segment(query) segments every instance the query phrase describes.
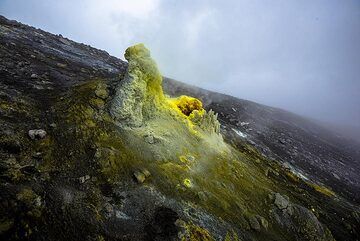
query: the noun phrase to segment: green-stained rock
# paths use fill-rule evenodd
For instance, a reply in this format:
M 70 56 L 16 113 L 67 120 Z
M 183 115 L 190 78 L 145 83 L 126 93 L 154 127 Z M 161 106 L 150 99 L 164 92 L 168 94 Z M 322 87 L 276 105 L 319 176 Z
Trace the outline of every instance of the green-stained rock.
M 112 101 L 113 102 L 110 111 L 112 116 L 118 124 L 138 127 L 143 124 L 143 118 L 147 119 L 151 117 L 157 110 L 159 103 L 165 99 L 161 88 L 162 77 L 156 65 L 155 61 L 151 58 L 149 49 L 148 51 L 143 44 L 139 44 L 126 49 L 125 56 L 129 63 L 127 71 L 123 80 L 118 85 L 115 96 Z

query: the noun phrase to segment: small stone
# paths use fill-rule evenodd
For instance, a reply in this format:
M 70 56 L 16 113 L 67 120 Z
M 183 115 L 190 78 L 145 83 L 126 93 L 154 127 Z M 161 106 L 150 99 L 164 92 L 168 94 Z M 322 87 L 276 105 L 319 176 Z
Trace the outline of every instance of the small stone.
M 340 180 L 340 177 L 336 174 L 334 173 L 332 174 L 336 179 Z
M 179 218 L 179 219 L 176 220 L 174 224 L 178 227 L 181 228 L 182 228 L 186 227 L 187 223 L 183 220 Z
M 292 205 L 288 205 L 288 207 L 284 210 L 285 212 L 286 213 L 291 216 L 294 214 L 294 209 Z
M 286 169 L 290 170 L 291 169 L 291 165 L 287 162 L 285 162 L 284 164 L 283 162 L 283 167 Z
M 251 228 L 256 231 L 260 231 L 261 227 L 256 217 L 255 216 L 251 216 L 249 219 L 249 223 Z
M 33 154 L 32 157 L 36 159 L 41 159 L 42 155 L 42 153 L 41 152 L 37 152 Z
M 97 148 L 95 153 L 94 156 L 95 159 L 100 159 L 102 155 L 103 150 L 101 148 Z
M 145 176 L 146 178 L 150 177 L 151 173 L 146 169 L 144 167 L 141 171 Z
M 42 204 L 41 197 L 40 196 L 36 197 L 36 199 L 34 201 L 34 205 L 37 207 L 41 207 Z
M 38 77 L 38 75 L 36 74 L 31 74 L 30 78 L 31 76 L 31 79 L 37 79 Z
M 145 141 L 146 142 L 150 144 L 154 144 L 155 143 L 154 136 L 152 135 L 147 135 L 144 137 Z
M 108 93 L 106 87 L 106 86 L 99 85 L 96 89 L 95 91 L 95 95 L 100 98 L 104 100 L 105 99 L 107 99 L 109 94 Z
M 130 217 L 123 212 L 118 210 L 116 210 L 115 213 L 116 218 L 121 219 L 132 219 Z
M 56 128 L 58 126 L 54 123 L 51 123 L 49 126 L 53 128 Z
M 90 99 L 90 102 L 89 100 L 91 106 L 96 109 L 101 109 L 103 108 L 105 104 L 104 100 L 103 100 L 99 98 L 92 98 L 94 99 Z
M 281 144 L 285 145 L 286 144 L 286 140 L 284 139 L 280 139 L 278 140 Z
M 144 173 L 137 171 L 135 172 L 133 173 L 135 174 L 133 174 L 135 178 L 138 183 L 143 183 L 145 181 L 146 177 Z
M 84 183 L 91 178 L 90 177 L 89 175 L 86 175 L 81 177 L 80 176 L 79 181 L 80 183 Z
M 57 63 L 56 65 L 58 66 L 56 67 L 65 68 L 67 67 L 67 64 L 63 63 Z
M 258 221 L 263 228 L 267 230 L 268 229 L 268 225 L 269 225 L 267 220 L 263 217 L 259 215 L 256 215 L 256 217 Z
M 186 158 L 188 161 L 193 162 L 195 161 L 195 157 L 191 155 L 187 155 Z
M 36 129 L 32 130 L 29 130 L 28 133 L 29 137 L 33 140 L 37 139 L 41 139 L 45 138 L 46 134 L 47 134 L 45 130 L 41 129 Z
M 192 183 L 190 179 L 186 178 L 185 180 L 184 178 L 183 185 L 187 188 L 191 188 L 192 187 Z
M 286 209 L 289 205 L 289 200 L 288 200 L 282 196 L 278 193 L 275 193 L 274 198 L 275 196 L 274 204 L 280 209 Z

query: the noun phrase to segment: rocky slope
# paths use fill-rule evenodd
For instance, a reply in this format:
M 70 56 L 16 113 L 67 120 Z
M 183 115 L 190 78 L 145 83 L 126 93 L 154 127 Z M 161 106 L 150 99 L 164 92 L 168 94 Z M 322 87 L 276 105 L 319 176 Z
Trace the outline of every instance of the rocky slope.
M 190 86 L 162 77 L 145 46 L 139 45 L 128 49 L 125 62 L 97 49 L 0 17 L 0 236 L 2 240 L 335 240 L 358 240 L 360 235 L 359 182 L 359 144 L 341 137 L 303 118 L 281 110 Z

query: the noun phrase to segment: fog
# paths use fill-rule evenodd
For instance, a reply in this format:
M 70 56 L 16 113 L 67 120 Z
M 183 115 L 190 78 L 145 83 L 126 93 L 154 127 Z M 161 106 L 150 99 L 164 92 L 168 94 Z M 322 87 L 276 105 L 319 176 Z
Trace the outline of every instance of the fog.
M 152 54 L 158 63 L 163 75 L 204 88 L 269 105 L 279 107 L 318 120 L 348 128 L 360 128 L 360 1 L 328 0 L 319 1 L 315 0 L 300 1 L 280 0 L 231 0 L 225 1 L 131 0 L 79 0 L 0 0 L 0 14 L 11 18 L 107 51 L 111 54 L 121 58 L 126 47 L 141 41 L 152 50 Z

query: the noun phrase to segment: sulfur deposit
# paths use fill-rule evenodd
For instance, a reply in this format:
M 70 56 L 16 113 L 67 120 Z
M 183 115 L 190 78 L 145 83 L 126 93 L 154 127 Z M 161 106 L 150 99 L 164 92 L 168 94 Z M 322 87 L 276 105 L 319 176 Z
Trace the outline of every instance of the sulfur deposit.
M 199 129 L 207 132 L 219 134 L 220 129 L 220 125 L 217 119 L 217 115 L 211 110 L 208 112 L 203 109 L 202 102 L 196 98 L 183 95 L 177 98 L 169 98 L 164 95 L 162 88 L 162 77 L 155 61 L 151 58 L 150 51 L 142 44 L 137 44 L 127 49 L 125 53 L 125 57 L 129 64 L 124 78 L 118 85 L 115 96 L 113 100 L 110 113 L 120 127 L 145 127 L 150 119 L 164 118 L 166 115 L 171 116 L 178 121 L 184 122 L 195 132 Z

